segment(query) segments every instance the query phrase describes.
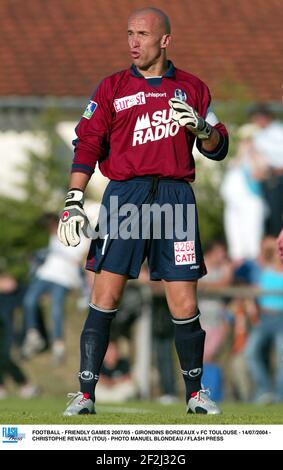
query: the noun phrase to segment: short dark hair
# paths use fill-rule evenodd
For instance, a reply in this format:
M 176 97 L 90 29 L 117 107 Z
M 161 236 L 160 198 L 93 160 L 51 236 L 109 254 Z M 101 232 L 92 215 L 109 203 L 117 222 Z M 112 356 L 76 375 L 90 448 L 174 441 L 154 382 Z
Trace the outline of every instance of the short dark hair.
M 211 252 L 216 247 L 220 246 L 224 248 L 226 252 L 227 248 L 227 244 L 224 238 L 213 238 L 206 242 L 203 246 L 204 246 L 204 250 L 203 250 L 206 254 Z
M 58 223 L 59 221 L 59 216 L 55 213 L 47 212 L 49 213 L 45 213 L 39 218 L 38 222 L 41 226 L 46 228 L 52 223 Z
M 270 117 L 273 117 L 273 114 L 269 106 L 265 103 L 257 103 L 253 105 L 248 109 L 248 115 L 251 117 L 257 115 L 262 115 Z

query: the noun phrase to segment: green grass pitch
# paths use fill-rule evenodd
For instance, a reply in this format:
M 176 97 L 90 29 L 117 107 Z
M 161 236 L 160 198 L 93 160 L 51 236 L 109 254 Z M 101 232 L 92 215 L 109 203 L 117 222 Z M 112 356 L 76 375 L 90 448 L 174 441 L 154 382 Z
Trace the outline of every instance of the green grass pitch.
M 126 404 L 96 404 L 97 414 L 92 415 L 69 417 L 63 417 L 62 414 L 66 406 L 66 400 L 59 398 L 41 397 L 29 400 L 22 400 L 12 397 L 7 400 L 1 400 L 0 405 L 0 424 L 89 424 L 120 425 L 131 424 L 135 425 L 142 424 L 182 425 L 199 424 L 238 424 L 242 425 L 246 424 L 250 425 L 257 424 L 283 424 L 283 404 L 263 406 L 259 406 L 248 404 L 223 404 L 221 407 L 223 411 L 222 415 L 214 416 L 196 415 L 186 414 L 184 405 L 182 402 L 172 405 L 161 405 L 157 403 L 148 401 L 141 401 L 129 402 Z

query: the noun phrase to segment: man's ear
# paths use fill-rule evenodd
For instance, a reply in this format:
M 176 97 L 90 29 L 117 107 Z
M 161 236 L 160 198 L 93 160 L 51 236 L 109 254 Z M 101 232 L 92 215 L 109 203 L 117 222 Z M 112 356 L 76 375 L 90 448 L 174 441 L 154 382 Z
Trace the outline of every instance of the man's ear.
M 171 41 L 171 36 L 170 34 L 166 34 L 162 36 L 161 43 L 161 48 L 166 48 L 169 44 Z

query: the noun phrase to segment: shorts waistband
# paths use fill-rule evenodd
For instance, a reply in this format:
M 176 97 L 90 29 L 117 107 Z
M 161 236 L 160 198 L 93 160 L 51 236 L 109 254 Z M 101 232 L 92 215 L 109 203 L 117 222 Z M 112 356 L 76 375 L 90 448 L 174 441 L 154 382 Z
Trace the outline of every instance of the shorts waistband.
M 143 176 L 139 176 L 126 180 L 120 181 L 123 182 L 128 182 L 132 181 L 139 182 L 145 182 L 154 183 L 152 182 L 160 183 L 164 182 L 169 183 L 175 183 L 173 184 L 179 183 L 188 184 L 190 183 L 183 179 L 176 179 L 169 177 L 161 177 L 153 175 L 147 175 Z

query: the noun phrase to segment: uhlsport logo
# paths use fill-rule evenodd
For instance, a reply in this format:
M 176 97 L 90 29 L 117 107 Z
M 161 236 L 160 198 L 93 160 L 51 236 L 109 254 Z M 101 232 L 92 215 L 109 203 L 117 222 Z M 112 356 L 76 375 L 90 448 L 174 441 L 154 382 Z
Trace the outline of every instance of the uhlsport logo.
M 80 378 L 85 381 L 90 381 L 94 379 L 94 374 L 90 371 L 85 370 L 85 371 L 80 372 L 79 374 L 79 378 Z
M 192 369 L 188 371 L 186 370 L 181 369 L 182 374 L 185 376 L 190 376 L 192 378 L 198 377 L 202 372 L 202 368 L 194 368 L 196 369 Z
M 179 129 L 179 124 L 171 120 L 172 114 L 172 108 L 155 111 L 150 118 L 149 113 L 142 115 L 137 118 L 134 130 L 133 139 L 133 146 L 141 145 L 150 142 L 156 141 L 170 137 L 168 136 L 174 137 L 178 133 Z
M 190 370 L 188 373 L 189 376 L 193 378 L 194 378 L 200 375 L 202 371 L 202 369 L 200 368 L 197 368 Z
M 17 443 L 22 440 L 25 439 L 26 435 L 22 433 L 19 433 L 18 428 L 18 427 L 7 426 L 3 426 L 2 429 L 2 436 L 1 434 L 2 439 L 2 443 L 6 444 Z

